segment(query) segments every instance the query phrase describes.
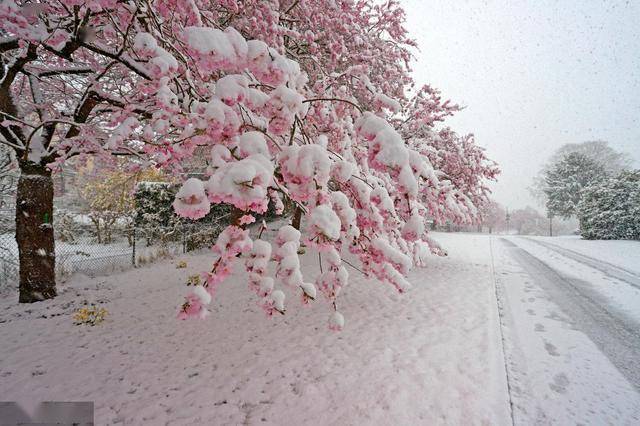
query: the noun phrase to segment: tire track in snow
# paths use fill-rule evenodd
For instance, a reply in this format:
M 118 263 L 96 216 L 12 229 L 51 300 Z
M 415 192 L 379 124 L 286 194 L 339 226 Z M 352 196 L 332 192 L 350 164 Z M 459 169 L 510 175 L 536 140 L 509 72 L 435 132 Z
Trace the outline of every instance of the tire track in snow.
M 573 321 L 573 325 L 588 336 L 609 359 L 618 370 L 640 392 L 640 332 L 635 322 L 613 309 L 609 309 L 607 301 L 590 287 L 585 281 L 565 276 L 531 253 L 509 240 L 501 238 L 501 242 L 506 245 L 511 254 L 521 265 L 530 276 L 534 277 L 537 282 Z
M 577 262 L 597 270 L 609 277 L 626 283 L 636 288 L 640 289 L 640 275 L 626 269 L 601 260 L 596 259 L 575 251 L 548 242 L 544 242 L 533 238 L 526 238 L 527 241 L 530 241 L 549 249 L 561 255 L 571 259 Z

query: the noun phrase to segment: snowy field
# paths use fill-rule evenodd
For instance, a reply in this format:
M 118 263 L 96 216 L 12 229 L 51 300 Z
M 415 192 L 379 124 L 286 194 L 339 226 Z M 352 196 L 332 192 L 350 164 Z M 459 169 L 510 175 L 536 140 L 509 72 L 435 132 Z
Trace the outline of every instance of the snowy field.
M 310 308 L 302 308 L 297 298 L 289 298 L 287 315 L 266 319 L 240 273 L 220 288 L 211 317 L 203 321 L 176 321 L 176 308 L 183 298 L 186 276 L 207 267 L 210 257 L 195 254 L 104 278 L 73 277 L 59 298 L 28 306 L 17 306 L 14 299 L 4 299 L 0 304 L 0 390 L 4 400 L 95 400 L 97 424 L 397 424 L 509 424 L 511 420 L 487 237 L 440 233 L 436 238 L 452 251 L 449 258 L 433 258 L 427 268 L 414 271 L 409 279 L 415 287 L 403 296 L 386 287 L 382 292 L 368 290 L 381 283 L 365 279 L 351 269 L 351 282 L 341 297 L 341 309 L 347 319 L 344 331 L 337 333 L 327 330 L 328 305 L 320 299 Z M 86 302 L 98 304 L 110 311 L 105 322 L 95 327 L 73 325 L 72 313 Z M 188 261 L 188 269 L 175 269 L 179 259 Z M 305 261 L 312 269 L 315 262 L 308 256 Z
M 427 268 L 414 270 L 409 277 L 414 289 L 401 296 L 387 286 L 381 292 L 369 290 L 381 283 L 366 279 L 351 268 L 351 282 L 341 297 L 340 307 L 346 318 L 344 331 L 337 333 L 327 330 L 328 305 L 320 299 L 306 309 L 295 295 L 287 294 L 287 316 L 266 317 L 246 285 L 244 272 L 235 274 L 221 288 L 207 320 L 177 321 L 176 310 L 183 297 L 186 277 L 209 266 L 210 255 L 189 254 L 107 277 L 92 278 L 76 274 L 64 286 L 58 299 L 19 307 L 13 297 L 0 300 L 0 393 L 5 400 L 95 400 L 97 424 L 400 424 L 512 424 L 600 424 L 640 425 L 640 290 L 631 258 L 637 255 L 638 242 L 606 241 L 607 250 L 624 254 L 624 260 L 596 255 L 595 244 L 574 238 L 533 238 L 459 234 L 434 234 L 450 254 L 447 258 L 432 257 Z M 73 325 L 72 313 L 88 302 L 108 309 L 106 321 L 94 327 Z M 313 252 L 304 256 L 305 270 L 318 272 Z M 188 269 L 175 268 L 180 260 L 188 262 Z

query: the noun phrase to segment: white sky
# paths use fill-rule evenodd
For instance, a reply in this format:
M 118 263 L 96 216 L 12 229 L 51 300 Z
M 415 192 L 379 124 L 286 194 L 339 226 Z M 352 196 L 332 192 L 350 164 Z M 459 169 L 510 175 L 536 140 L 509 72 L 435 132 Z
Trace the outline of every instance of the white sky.
M 477 143 L 487 148 L 488 155 L 500 164 L 502 173 L 494 188 L 494 199 L 512 209 L 536 204 L 526 189 L 542 164 L 563 143 L 601 139 L 609 141 L 615 149 L 628 152 L 640 168 L 640 0 L 620 1 L 562 1 L 400 0 L 407 12 L 407 28 L 420 47 L 413 69 L 418 83 L 429 83 L 442 90 L 444 97 L 468 107 L 446 122 L 460 133 L 475 132 Z

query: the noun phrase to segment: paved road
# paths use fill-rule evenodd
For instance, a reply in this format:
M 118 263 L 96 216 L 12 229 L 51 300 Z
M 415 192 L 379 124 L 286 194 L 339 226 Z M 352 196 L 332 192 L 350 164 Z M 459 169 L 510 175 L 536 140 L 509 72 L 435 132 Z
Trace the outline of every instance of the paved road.
M 501 237 L 500 242 L 505 245 L 510 254 L 549 296 L 572 320 L 573 325 L 589 337 L 636 389 L 640 391 L 640 324 L 613 306 L 586 281 L 568 276 L 556 270 L 532 253 L 508 240 Z M 604 274 L 609 278 L 640 288 L 640 276 L 632 272 L 611 264 L 558 246 L 551 243 L 528 239 L 561 255 Z
M 547 248 L 561 255 L 601 272 L 608 277 L 624 282 L 639 289 L 640 289 L 640 274 L 637 273 L 624 268 L 577 252 L 557 245 L 549 242 L 531 238 L 527 238 L 527 240 Z

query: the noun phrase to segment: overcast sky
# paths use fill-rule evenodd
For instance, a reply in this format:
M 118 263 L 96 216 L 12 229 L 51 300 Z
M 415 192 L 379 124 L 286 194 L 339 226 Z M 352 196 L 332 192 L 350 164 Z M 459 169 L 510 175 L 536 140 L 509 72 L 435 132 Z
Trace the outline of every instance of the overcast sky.
M 600 139 L 609 141 L 615 149 L 628 152 L 634 158 L 636 167 L 640 166 L 640 0 L 620 1 L 559 1 L 401 0 L 407 12 L 407 28 L 420 47 L 413 69 L 419 83 L 429 83 L 441 89 L 444 95 L 467 108 L 447 122 L 461 133 L 474 132 L 479 144 L 487 148 L 488 154 L 499 163 L 503 172 L 494 188 L 494 199 L 512 209 L 536 204 L 525 189 L 544 161 L 562 144 Z

